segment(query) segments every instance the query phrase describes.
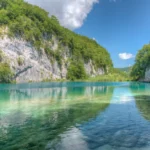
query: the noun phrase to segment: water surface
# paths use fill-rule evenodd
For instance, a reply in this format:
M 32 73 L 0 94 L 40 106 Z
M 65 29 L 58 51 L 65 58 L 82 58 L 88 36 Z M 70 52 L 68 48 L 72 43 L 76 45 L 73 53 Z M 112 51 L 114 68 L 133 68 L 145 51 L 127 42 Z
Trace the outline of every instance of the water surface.
M 118 83 L 114 82 L 106 83 L 74 82 L 65 82 L 63 83 L 43 83 L 21 84 L 14 85 L 8 84 L 1 84 L 0 87 L 0 150 L 76 150 L 150 150 L 150 84 L 142 83 L 132 83 L 126 82 Z

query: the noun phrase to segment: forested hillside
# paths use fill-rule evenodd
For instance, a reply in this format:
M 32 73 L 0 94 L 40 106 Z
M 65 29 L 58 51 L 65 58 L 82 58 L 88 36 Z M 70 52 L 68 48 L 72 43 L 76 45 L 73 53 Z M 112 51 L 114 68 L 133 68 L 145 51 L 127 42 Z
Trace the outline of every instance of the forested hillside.
M 22 0 L 0 0 L 0 33 L 1 37 L 7 34 L 11 38 L 23 39 L 26 41 L 31 43 L 31 45 L 35 47 L 39 53 L 43 48 L 49 59 L 58 61 L 60 69 L 62 64 L 64 51 L 62 47 L 68 47 L 69 51 L 70 57 L 67 61 L 69 61 L 68 70 L 69 70 L 67 76 L 70 79 L 79 79 L 85 78 L 86 74 L 84 64 L 90 62 L 91 60 L 95 70 L 99 68 L 103 68 L 105 72 L 109 71 L 109 68 L 112 68 L 112 62 L 109 54 L 106 49 L 97 44 L 97 42 L 84 36 L 75 33 L 61 26 L 59 22 L 55 16 L 51 16 L 46 11 L 42 9 L 37 6 L 34 6 Z M 59 40 L 59 46 L 55 51 L 50 48 L 53 43 L 52 38 L 54 36 Z
M 131 77 L 135 80 L 146 80 L 144 79 L 148 77 L 145 76 L 150 76 L 145 74 L 148 73 L 150 65 L 150 44 L 147 45 L 144 45 L 142 49 L 140 50 L 139 51 L 136 57 L 135 63 L 133 67 L 132 66 Z
M 130 67 L 118 68 L 115 69 L 119 69 L 119 70 L 129 74 L 131 70 L 132 66 Z

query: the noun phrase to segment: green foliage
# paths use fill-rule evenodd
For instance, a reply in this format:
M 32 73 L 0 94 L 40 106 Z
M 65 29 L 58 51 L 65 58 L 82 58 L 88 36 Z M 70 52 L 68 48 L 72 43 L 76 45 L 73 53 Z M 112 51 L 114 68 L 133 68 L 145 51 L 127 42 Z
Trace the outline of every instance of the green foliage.
M 135 100 L 136 104 L 136 105 L 138 109 L 144 118 L 149 121 L 150 119 L 150 108 L 149 110 L 150 106 L 150 96 L 148 95 L 138 95 L 134 96 L 134 97 L 136 101 Z
M 0 25 L 8 24 L 9 20 L 8 16 L 7 15 L 7 11 L 3 9 L 1 9 L 0 12 Z
M 84 64 L 82 62 L 78 62 L 72 61 L 69 66 L 67 75 L 67 79 L 71 80 L 86 79 L 87 76 L 84 68 Z
M 61 52 L 58 50 L 51 50 L 50 48 L 46 47 L 45 50 L 46 53 L 49 58 L 51 58 L 51 61 L 53 59 L 57 61 L 60 67 L 61 67 L 62 63 L 62 59 L 63 59 L 61 55 Z M 52 61 L 52 63 L 53 63 L 53 62 Z
M 120 75 L 118 74 L 114 74 L 116 73 L 112 74 L 102 75 L 98 76 L 89 78 L 88 81 L 97 82 L 113 82 L 111 81 L 116 82 L 130 81 L 132 80 L 128 77 L 129 78 Z
M 138 53 L 136 57 L 135 64 L 132 68 L 131 73 L 131 77 L 135 80 L 139 80 L 139 79 L 144 77 L 146 69 L 150 66 L 150 44 L 148 45 L 144 45 L 144 46 Z
M 123 77 L 129 77 L 129 74 L 128 73 L 116 68 L 112 68 L 110 71 L 110 73 L 114 74 L 118 74 Z
M 131 79 L 129 75 L 129 74 L 119 70 L 120 69 L 111 69 L 109 73 L 105 75 L 101 75 L 91 78 L 88 79 L 88 81 L 99 82 L 104 82 L 113 81 L 117 81 L 119 82 L 122 81 L 120 82 L 125 81 L 131 81 Z
M 2 50 L 0 50 L 0 62 L 2 62 L 4 55 Z
M 116 69 L 120 69 L 119 70 L 124 72 L 125 73 L 130 74 L 132 67 L 133 66 L 129 67 L 119 68 Z
M 19 57 L 18 57 L 17 61 L 19 66 L 22 66 L 24 62 L 23 58 Z
M 69 58 L 73 61 L 82 61 L 87 62 L 91 60 L 92 60 L 93 63 L 95 68 L 103 67 L 105 69 L 110 70 L 108 69 L 113 67 L 112 62 L 109 54 L 106 49 L 97 44 L 97 42 L 84 36 L 82 36 L 71 31 L 61 26 L 60 25 L 58 19 L 54 16 L 49 17 L 48 12 L 38 7 L 27 3 L 22 0 L 0 0 L 0 26 L 7 26 L 9 30 L 9 36 L 21 37 L 22 38 L 29 42 L 39 50 L 42 48 L 47 47 L 44 43 L 54 42 L 50 39 L 52 39 L 52 35 L 56 36 L 60 42 L 61 47 L 66 46 L 68 46 L 70 51 L 71 57 Z M 63 50 L 59 50 L 55 52 L 52 51 L 46 48 L 45 49 L 46 52 L 49 56 L 49 58 L 53 57 L 58 63 L 61 67 L 62 61 L 61 63 L 62 59 Z
M 8 64 L 4 63 L 0 63 L 0 83 L 6 83 L 10 82 L 11 76 L 12 78 L 12 73 L 10 68 Z

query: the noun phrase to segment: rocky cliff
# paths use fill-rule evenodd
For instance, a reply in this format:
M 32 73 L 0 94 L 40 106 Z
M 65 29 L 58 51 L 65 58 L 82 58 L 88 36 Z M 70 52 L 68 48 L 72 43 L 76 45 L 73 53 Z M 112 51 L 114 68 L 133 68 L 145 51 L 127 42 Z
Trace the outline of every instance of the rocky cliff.
M 1 62 L 4 62 L 9 64 L 12 71 L 14 75 L 12 80 L 16 80 L 17 83 L 28 82 L 37 82 L 46 80 L 65 79 L 66 79 L 68 66 L 69 66 L 69 61 L 68 61 L 70 57 L 69 48 L 65 46 L 63 46 L 59 47 L 59 41 L 54 37 L 52 37 L 52 39 L 50 49 L 54 51 L 58 49 L 58 48 L 63 49 L 62 62 L 61 68 L 56 59 L 50 58 L 48 58 L 48 57 L 44 50 L 38 51 L 35 47 L 30 44 L 30 42 L 26 42 L 25 40 L 18 38 L 9 38 L 8 36 L 4 36 L 0 38 L 0 53 L 1 51 L 2 58 Z M 98 68 L 96 71 L 95 69 L 91 59 L 89 62 L 85 63 L 84 64 L 85 69 L 87 74 L 91 76 L 101 75 L 105 73 L 104 68 Z
M 96 41 L 85 36 L 80 35 L 67 29 L 60 25 L 58 19 L 54 16 L 49 17 L 50 15 L 44 10 L 37 6 L 32 5 L 28 3 L 23 0 L 5 0 L 0 2 L 0 82 L 8 82 L 10 77 L 9 74 L 14 74 L 11 76 L 11 80 L 16 80 L 17 83 L 24 82 L 37 82 L 45 80 L 66 79 L 72 80 L 79 79 L 84 79 L 88 76 L 94 76 L 103 74 L 109 71 L 113 66 L 112 61 L 109 54 L 107 50 L 98 44 Z
M 140 81 L 145 82 L 150 82 L 150 67 L 147 67 L 145 73 L 144 77 L 140 79 Z

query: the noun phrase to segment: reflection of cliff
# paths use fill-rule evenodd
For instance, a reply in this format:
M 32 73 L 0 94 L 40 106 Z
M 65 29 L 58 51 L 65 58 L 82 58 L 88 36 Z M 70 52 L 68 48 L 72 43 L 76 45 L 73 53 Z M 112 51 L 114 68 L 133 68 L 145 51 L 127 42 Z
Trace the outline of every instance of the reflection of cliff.
M 64 88 L 38 89 L 38 91 L 34 89 L 28 91 L 28 90 L 22 91 L 24 90 L 14 91 L 18 94 L 14 97 L 15 94 L 12 92 L 10 92 L 10 98 L 12 101 L 15 97 L 18 101 L 21 96 L 25 95 L 25 98 L 29 97 L 28 106 L 28 111 L 20 105 L 24 105 L 24 101 L 19 101 L 19 105 L 14 105 L 16 103 L 10 103 L 10 101 L 7 102 L 7 106 L 13 104 L 14 109 L 11 113 L 9 109 L 9 114 L 6 114 L 5 117 L 2 117 L 0 129 L 0 148 L 2 145 L 2 149 L 11 149 L 9 148 L 17 149 L 41 149 L 39 150 L 45 149 L 45 146 L 52 140 L 54 141 L 47 147 L 52 148 L 54 143 L 59 139 L 57 136 L 65 131 L 70 127 L 75 125 L 80 124 L 92 118 L 96 117 L 97 114 L 105 110 L 108 106 L 111 98 L 110 95 L 112 95 L 113 88 L 109 87 L 105 87 L 101 88 L 99 87 L 91 87 L 83 88 L 77 87 L 75 88 Z M 43 93 L 43 97 L 41 97 L 41 100 L 45 98 L 52 98 L 57 100 L 60 99 L 59 105 L 55 104 L 54 103 L 52 108 L 50 102 L 45 105 L 39 100 L 35 101 L 40 104 L 36 106 L 36 110 L 34 105 L 30 104 L 30 100 L 32 104 L 34 102 L 30 99 L 35 99 L 39 93 Z M 97 101 L 97 97 L 99 100 L 103 100 L 105 94 L 105 100 L 106 101 Z M 70 101 L 64 101 L 64 98 L 68 100 L 69 97 Z M 64 103 L 66 104 L 67 102 L 67 107 L 64 107 Z M 108 97 L 105 93 L 110 93 Z M 93 95 L 90 98 L 89 95 Z M 73 97 L 73 102 L 71 102 Z M 75 95 L 73 91 L 75 91 Z M 1 108 L 0 111 L 1 114 Z
M 136 103 L 137 107 L 141 114 L 146 120 L 150 120 L 150 96 L 142 95 L 138 96 L 135 96 Z
M 42 116 L 42 114 L 46 113 L 47 110 L 55 109 L 59 109 L 63 108 L 64 109 L 69 107 L 72 105 L 82 104 L 87 103 L 104 102 L 108 103 L 113 91 L 113 87 L 107 87 L 101 86 L 103 87 L 72 87 L 66 88 L 68 87 L 56 88 L 49 88 L 41 89 L 43 88 L 31 89 L 20 89 L 14 90 L 0 91 L 0 112 L 1 118 L 0 122 L 2 125 L 2 122 L 6 125 L 12 122 L 15 115 L 15 118 L 20 118 L 24 119 L 21 122 L 29 116 L 31 115 L 37 117 Z M 23 113 L 25 115 L 21 117 L 20 117 Z M 18 112 L 20 113 L 15 113 Z M 14 123 L 16 122 L 15 120 Z
M 42 100 L 53 99 L 58 100 L 71 98 L 75 98 L 81 96 L 85 96 L 90 95 L 90 96 L 94 95 L 107 94 L 112 92 L 112 88 L 111 87 L 101 86 L 89 86 L 87 87 L 63 87 L 45 88 L 34 88 L 24 89 L 8 90 L 4 90 L 0 91 L 0 100 L 10 101 L 14 101 L 29 100 Z
M 36 149 L 40 148 L 41 150 L 44 149 L 48 141 L 52 140 L 58 136 L 56 135 L 58 135 L 63 132 L 71 126 L 73 125 L 82 123 L 84 121 L 89 121 L 87 120 L 94 117 L 98 114 L 97 113 L 102 111 L 110 104 L 108 103 L 99 104 L 91 103 L 82 103 L 84 104 L 71 105 L 70 108 L 66 109 L 62 110 L 64 109 L 54 111 L 50 111 L 45 114 L 40 118 L 36 119 L 32 118 L 32 117 L 27 119 L 24 125 L 16 126 L 11 126 L 7 128 L 7 132 L 3 133 L 1 133 L 1 136 L 5 137 L 5 142 L 7 143 L 6 147 L 3 149 L 8 148 L 8 149 L 13 146 L 17 149 L 24 148 L 30 149 L 34 147 Z M 0 140 L 0 145 L 4 142 Z M 20 142 L 18 144 L 17 140 L 18 141 Z M 14 143 L 17 145 L 13 145 Z M 10 140 L 13 139 L 15 140 Z
M 136 82 L 138 83 L 134 82 L 136 83 L 131 83 L 130 86 L 130 88 L 132 92 L 132 94 L 139 95 L 143 94 L 141 95 L 145 94 L 144 95 L 146 94 L 146 96 L 149 92 L 150 86 L 149 82 L 148 84 L 144 83 L 142 83 Z

